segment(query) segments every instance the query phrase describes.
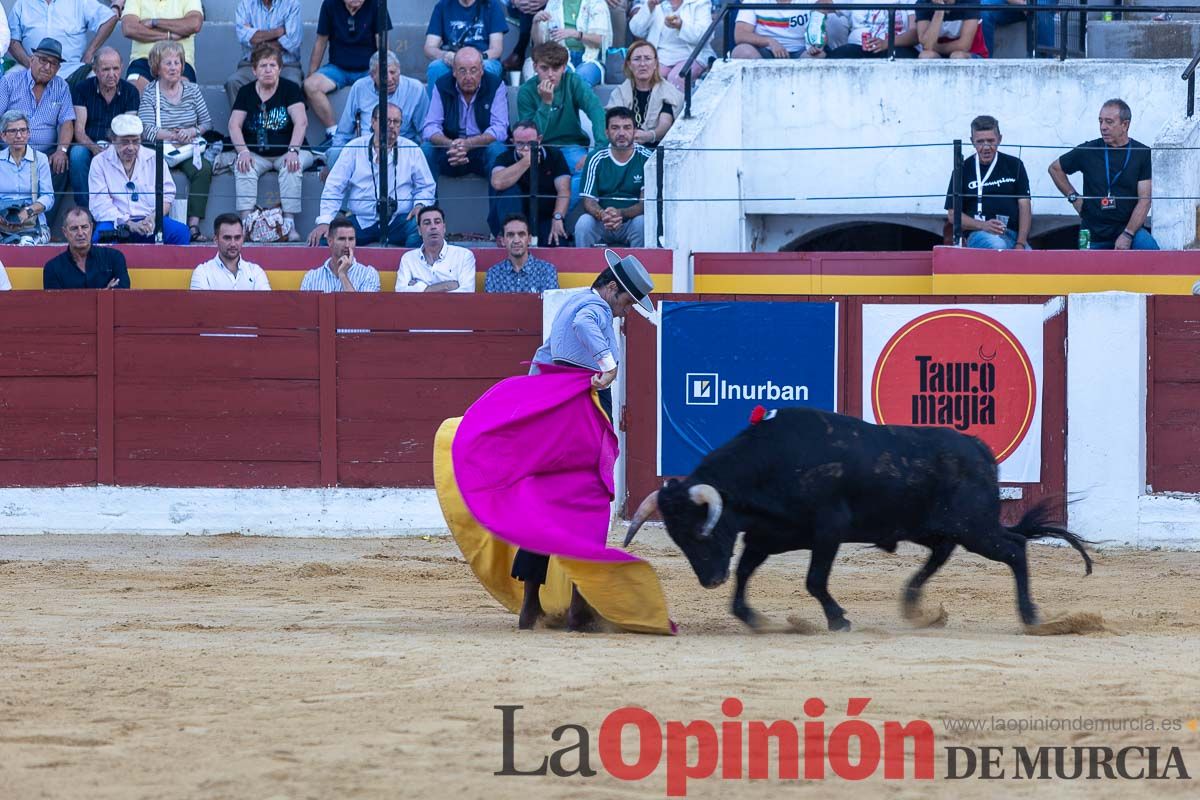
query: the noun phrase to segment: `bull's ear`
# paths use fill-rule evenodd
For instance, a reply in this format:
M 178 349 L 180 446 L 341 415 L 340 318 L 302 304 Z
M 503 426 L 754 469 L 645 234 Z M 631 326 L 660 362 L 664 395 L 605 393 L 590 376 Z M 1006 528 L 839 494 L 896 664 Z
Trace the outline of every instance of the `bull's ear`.
M 678 485 L 679 485 L 680 481 L 675 478 L 669 478 L 664 484 L 664 488 L 673 488 Z

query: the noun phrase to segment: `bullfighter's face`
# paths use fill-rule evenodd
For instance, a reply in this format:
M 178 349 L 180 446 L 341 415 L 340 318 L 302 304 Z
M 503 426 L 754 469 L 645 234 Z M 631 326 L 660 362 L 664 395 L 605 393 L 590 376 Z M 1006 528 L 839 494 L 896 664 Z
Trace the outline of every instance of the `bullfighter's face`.
M 673 479 L 658 492 L 658 506 L 669 536 L 681 549 L 691 565 L 701 585 L 707 588 L 716 588 L 729 578 L 730 563 L 738 532 L 730 522 L 728 513 L 723 513 L 709 536 L 700 538 L 707 518 L 707 507 L 696 503 L 689 495 L 689 485 Z

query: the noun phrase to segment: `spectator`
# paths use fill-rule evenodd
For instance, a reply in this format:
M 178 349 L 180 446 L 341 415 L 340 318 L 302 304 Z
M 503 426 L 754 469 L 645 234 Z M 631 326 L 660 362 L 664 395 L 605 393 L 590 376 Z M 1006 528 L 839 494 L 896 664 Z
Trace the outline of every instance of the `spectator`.
M 3 62 L 5 55 L 9 50 L 11 42 L 11 33 L 6 14 L 0 9 L 0 76 L 4 75 Z
M 452 72 L 455 54 L 463 48 L 470 47 L 482 54 L 484 71 L 497 78 L 503 77 L 501 59 L 504 35 L 508 30 L 504 10 L 499 0 L 439 0 L 433 10 L 426 33 L 424 53 L 430 60 L 427 70 L 426 83 L 430 93 L 438 81 Z
M 326 164 L 330 167 L 335 163 L 343 147 L 353 138 L 367 135 L 371 129 L 371 116 L 378 103 L 378 73 L 379 55 L 377 51 L 371 56 L 368 76 L 354 82 L 334 135 L 332 145 L 325 155 Z M 386 82 L 388 97 L 386 101 L 401 108 L 404 124 L 399 136 L 417 144 L 421 141 L 421 129 L 428 111 L 429 99 L 424 87 L 420 82 L 401 74 L 399 60 L 395 53 L 389 50 L 387 54 L 387 69 Z
M 114 30 L 118 18 L 113 9 L 94 0 L 16 0 L 9 13 L 9 24 L 12 38 L 8 52 L 14 60 L 26 67 L 30 67 L 30 58 L 27 53 L 45 38 L 53 38 L 62 44 L 63 60 L 58 73 L 72 86 L 85 77 L 97 52 Z M 89 43 L 87 36 L 89 29 L 94 35 Z
M 598 243 L 630 247 L 642 247 L 644 242 L 643 200 L 644 166 L 652 152 L 634 142 L 634 114 L 629 108 L 614 108 L 607 111 L 607 134 L 610 144 L 607 148 L 596 150 L 588 157 L 582 191 L 584 214 L 579 217 L 575 227 L 576 247 L 591 247 Z
M 731 54 L 733 58 L 750 59 L 791 59 L 824 57 L 825 53 L 822 47 L 808 45 L 807 28 L 811 13 L 807 11 L 797 12 L 790 8 L 782 8 L 776 11 L 762 11 L 742 10 L 737 13 L 734 31 L 735 46 Z M 775 0 L 781 5 L 787 5 L 791 0 Z
M 633 35 L 650 42 L 656 49 L 661 76 L 681 91 L 685 88 L 682 66 L 702 39 L 712 21 L 710 0 L 645 0 L 629 22 L 629 28 Z M 707 42 L 690 68 L 693 81 L 697 80 L 716 56 Z M 632 57 L 632 47 L 628 53 Z
M 855 9 L 836 12 L 829 15 L 828 20 L 840 19 L 848 30 L 846 43 L 830 49 L 827 56 L 834 59 L 863 58 L 888 58 L 888 41 L 889 12 L 875 9 Z M 918 41 L 915 13 L 911 12 L 892 11 L 891 23 L 895 28 L 893 54 L 898 58 L 917 58 L 919 54 L 916 48 Z M 856 2 L 868 2 L 871 0 L 856 0 Z
M 997 151 L 1002 138 L 997 119 L 990 116 L 978 116 L 971 123 L 971 141 L 976 153 L 964 160 L 958 191 L 962 194 L 962 230 L 969 232 L 967 247 L 996 250 L 1029 249 L 1028 240 L 1032 219 L 1029 180 L 1021 159 Z M 952 175 L 946 197 L 947 219 L 953 224 L 953 194 L 955 190 Z
M 609 7 L 605 0 L 576 0 L 570 3 L 563 0 L 549 0 L 544 9 L 535 16 L 533 40 L 536 45 L 552 42 L 559 43 L 568 50 L 570 62 L 575 73 L 592 88 L 604 81 L 604 58 L 612 42 L 612 32 Z
M 55 201 L 49 163 L 46 156 L 29 145 L 30 129 L 28 118 L 19 109 L 11 109 L 0 115 L 0 134 L 7 149 L 0 152 L 0 243 L 30 245 L 47 243 L 51 237 L 44 212 L 53 207 Z
M 571 175 L 560 149 L 544 147 L 536 124 L 529 119 L 517 123 L 513 130 L 513 147 L 497 158 L 490 177 L 489 208 L 488 224 L 493 236 L 500 237 L 502 229 L 500 221 L 516 214 L 529 216 L 533 205 L 531 171 L 533 152 L 537 151 L 537 226 L 538 242 L 544 246 L 565 245 L 568 239 L 564 226 L 564 218 L 569 209 Z
M 526 54 L 531 38 L 535 15 L 545 7 L 547 0 L 509 0 L 509 16 L 519 22 L 519 30 L 518 39 L 510 56 L 503 61 L 503 71 L 510 72 L 520 71 L 526 59 Z
M 162 41 L 151 48 L 149 64 L 158 77 L 143 93 L 138 113 L 143 123 L 143 136 L 147 142 L 161 141 L 180 147 L 191 145 L 212 129 L 211 117 L 200 89 L 196 83 L 183 81 L 183 47 L 175 41 Z M 212 174 L 212 162 L 206 159 L 186 158 L 172 169 L 188 177 L 187 218 L 191 242 L 205 242 L 210 240 L 200 232 L 199 223 L 205 217 Z
M 87 208 L 73 207 L 65 213 L 62 231 L 68 246 L 66 250 L 46 263 L 43 270 L 43 289 L 93 289 L 130 288 L 131 283 L 123 253 L 114 247 L 93 247 L 95 223 L 93 216 Z
M 472 47 L 463 47 L 454 54 L 454 73 L 441 78 L 432 97 L 422 132 L 423 140 L 422 149 L 435 182 L 444 173 L 450 176 L 460 176 L 471 173 L 487 177 L 497 157 L 505 151 L 504 143 L 507 139 L 508 117 L 507 90 L 500 78 L 484 72 L 480 53 Z
M 1081 229 L 1090 233 L 1089 249 L 1158 250 L 1159 246 L 1151 234 L 1147 222 L 1151 208 L 1152 186 L 1151 150 L 1128 135 L 1132 116 L 1130 108 L 1122 99 L 1110 99 L 1102 106 L 1099 116 L 1101 138 L 1082 143 L 1052 163 L 1048 170 L 1056 187 L 1065 195 L 1081 217 Z M 1083 172 L 1083 195 L 1078 194 L 1066 175 Z
M 312 153 L 301 149 L 307 126 L 307 116 L 300 85 L 281 77 L 282 63 L 280 50 L 272 42 L 256 45 L 252 57 L 256 81 L 240 88 L 229 121 L 229 134 L 237 154 L 234 168 L 236 191 L 236 209 L 243 218 L 255 208 L 258 198 L 258 181 L 262 174 L 274 170 L 278 173 L 279 193 L 287 241 L 300 241 L 300 236 L 295 229 L 294 216 L 301 211 L 302 175 L 313 162 Z
M 143 124 L 139 116 L 127 113 L 114 117 L 111 127 L 111 144 L 92 160 L 89 176 L 90 207 L 95 223 L 95 238 L 108 231 L 117 231 L 117 237 L 133 242 L 144 243 L 154 242 L 156 212 L 155 201 L 156 156 L 154 151 L 142 145 Z M 170 171 L 165 169 L 163 176 L 163 242 L 167 244 L 188 244 L 189 230 L 181 223 L 167 216 L 175 199 L 176 187 Z
M 326 141 L 321 144 L 327 148 L 336 130 L 333 110 L 327 95 L 367 75 L 371 54 L 378 51 L 377 20 L 378 3 L 362 0 L 323 0 L 318 17 L 317 34 L 310 61 L 309 74 L 303 84 L 309 105 L 326 130 Z M 391 14 L 385 14 L 384 30 L 392 30 Z M 329 64 L 321 65 L 327 46 L 329 50 Z
M 378 272 L 374 268 L 357 262 L 354 253 L 356 245 L 356 226 L 344 217 L 337 217 L 328 226 L 330 257 L 319 267 L 307 272 L 301 282 L 300 291 L 335 292 L 379 292 L 381 283 Z
M 488 269 L 485 280 L 485 293 L 538 293 L 559 288 L 556 268 L 551 264 L 530 254 L 530 230 L 528 222 L 522 214 L 512 214 L 505 219 L 503 227 L 503 240 L 507 253 L 507 258 Z
M 957 0 L 916 0 L 916 22 L 920 58 L 986 58 L 988 54 L 980 27 L 981 11 L 948 9 L 944 7 L 954 5 Z
M 518 115 L 520 119 L 534 121 L 542 135 L 542 141 L 545 146 L 559 148 L 572 174 L 572 198 L 576 203 L 579 196 L 580 176 L 587 154 L 588 138 L 578 121 L 581 111 L 590 119 L 596 147 L 604 147 L 609 143 L 604 135 L 605 113 L 593 90 L 578 75 L 565 73 L 568 56 L 566 48 L 557 42 L 548 42 L 535 46 L 533 55 L 536 77 L 524 83 L 518 93 Z
M 201 0 L 126 0 L 120 25 L 124 36 L 133 42 L 130 53 L 131 60 L 127 76 L 140 92 L 145 92 L 147 85 L 157 77 L 157 67 L 150 56 L 154 45 L 161 42 L 177 43 L 181 47 L 180 58 L 183 77 L 194 84 L 197 79 L 193 66 L 195 62 L 193 37 L 202 29 L 204 14 Z
M 0 291 L 8 291 L 12 289 L 12 285 L 4 267 L 3 263 L 0 263 Z M 0 18 L 4 15 L 0 14 Z
M 217 253 L 213 258 L 198 265 L 193 272 L 190 284 L 190 290 L 269 291 L 271 287 L 267 276 L 259 265 L 243 260 L 244 226 L 238 214 L 228 213 L 219 214 L 214 221 L 214 236 L 217 246 Z
M 57 75 L 61 59 L 61 44 L 56 40 L 47 37 L 32 51 L 29 70 L 11 72 L 0 81 L 0 110 L 17 110 L 23 113 L 28 123 L 29 135 L 27 146 L 48 155 L 55 197 L 65 189 L 69 175 L 68 148 L 73 138 L 75 116 L 70 89 L 62 78 Z
M 1003 26 L 1025 21 L 1027 13 L 1035 13 L 1024 9 L 1030 6 L 1056 6 L 1059 0 L 984 0 L 980 0 L 981 4 L 1002 7 L 1001 10 L 983 12 L 981 24 L 985 46 L 990 54 L 994 54 L 994 33 L 996 27 Z M 1050 11 L 1036 13 L 1036 43 L 1038 47 L 1053 48 L 1055 44 L 1055 13 Z
M 623 107 L 633 110 L 635 122 L 635 142 L 653 148 L 667 133 L 673 124 L 677 110 L 682 108 L 684 101 L 681 91 L 662 77 L 656 47 L 645 41 L 637 41 L 629 48 L 623 71 L 628 79 L 609 96 L 607 108 Z
M 355 227 L 356 239 L 367 245 L 380 239 L 380 228 L 377 208 L 378 198 L 378 168 L 379 106 L 372 112 L 371 135 L 352 140 L 330 172 L 323 188 L 317 225 L 308 237 L 308 244 L 315 247 L 326 234 L 330 221 L 337 215 L 344 201 L 349 210 L 349 223 Z M 387 104 L 387 141 L 390 149 L 388 191 L 396 209 L 388 222 L 388 241 L 394 245 L 415 246 L 419 241 L 416 216 L 420 208 L 434 203 L 436 187 L 420 148 L 413 143 L 398 137 L 398 132 L 402 126 L 402 113 L 396 105 Z
M 122 78 L 122 58 L 114 48 L 106 46 L 98 50 L 92 62 L 93 76 L 79 82 L 72 90 L 72 101 L 75 115 L 74 132 L 75 143 L 72 147 L 69 156 L 70 179 L 76 205 L 89 207 L 88 181 L 91 161 L 108 144 L 107 139 L 112 120 L 116 115 L 137 112 L 141 100 L 135 87 Z
M 445 240 L 445 223 L 443 211 L 435 205 L 420 209 L 417 216 L 422 246 L 407 252 L 401 257 L 395 288 L 395 292 L 440 292 L 471 293 L 475 292 L 476 274 L 475 256 L 470 249 L 448 244 Z
M 239 0 L 235 14 L 235 31 L 242 48 L 242 56 L 236 71 L 225 83 L 225 89 L 230 106 L 235 103 L 240 88 L 256 80 L 253 64 L 253 52 L 259 45 L 271 43 L 277 46 L 281 52 L 281 77 L 300 86 L 303 81 L 300 63 L 302 36 L 302 24 L 300 0 Z

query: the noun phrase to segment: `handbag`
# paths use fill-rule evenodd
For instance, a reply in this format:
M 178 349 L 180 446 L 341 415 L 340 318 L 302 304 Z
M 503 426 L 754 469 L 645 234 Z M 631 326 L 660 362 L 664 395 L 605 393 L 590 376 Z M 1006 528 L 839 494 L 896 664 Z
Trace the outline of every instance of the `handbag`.
M 169 168 L 174 168 L 190 159 L 197 170 L 201 168 L 201 158 L 207 148 L 207 141 L 201 136 L 197 136 L 193 142 L 186 144 L 164 143 L 164 160 Z M 156 81 L 155 122 L 156 128 L 161 128 L 161 87 Z
M 285 241 L 294 228 L 293 220 L 284 217 L 281 208 L 277 206 L 265 208 L 257 205 L 244 219 L 244 227 L 247 232 L 250 241 L 258 243 L 269 243 Z

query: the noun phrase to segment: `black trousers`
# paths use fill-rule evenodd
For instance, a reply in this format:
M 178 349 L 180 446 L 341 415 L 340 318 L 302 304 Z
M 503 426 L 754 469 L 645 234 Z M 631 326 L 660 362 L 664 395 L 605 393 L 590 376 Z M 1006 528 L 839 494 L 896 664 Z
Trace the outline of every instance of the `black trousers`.
M 549 560 L 549 556 L 532 552 L 524 549 L 518 549 L 512 566 L 511 577 L 524 582 L 545 583 Z M 598 399 L 603 410 L 611 423 L 613 418 L 612 395 L 610 386 L 597 392 Z M 559 365 L 576 366 L 567 362 L 556 361 Z

